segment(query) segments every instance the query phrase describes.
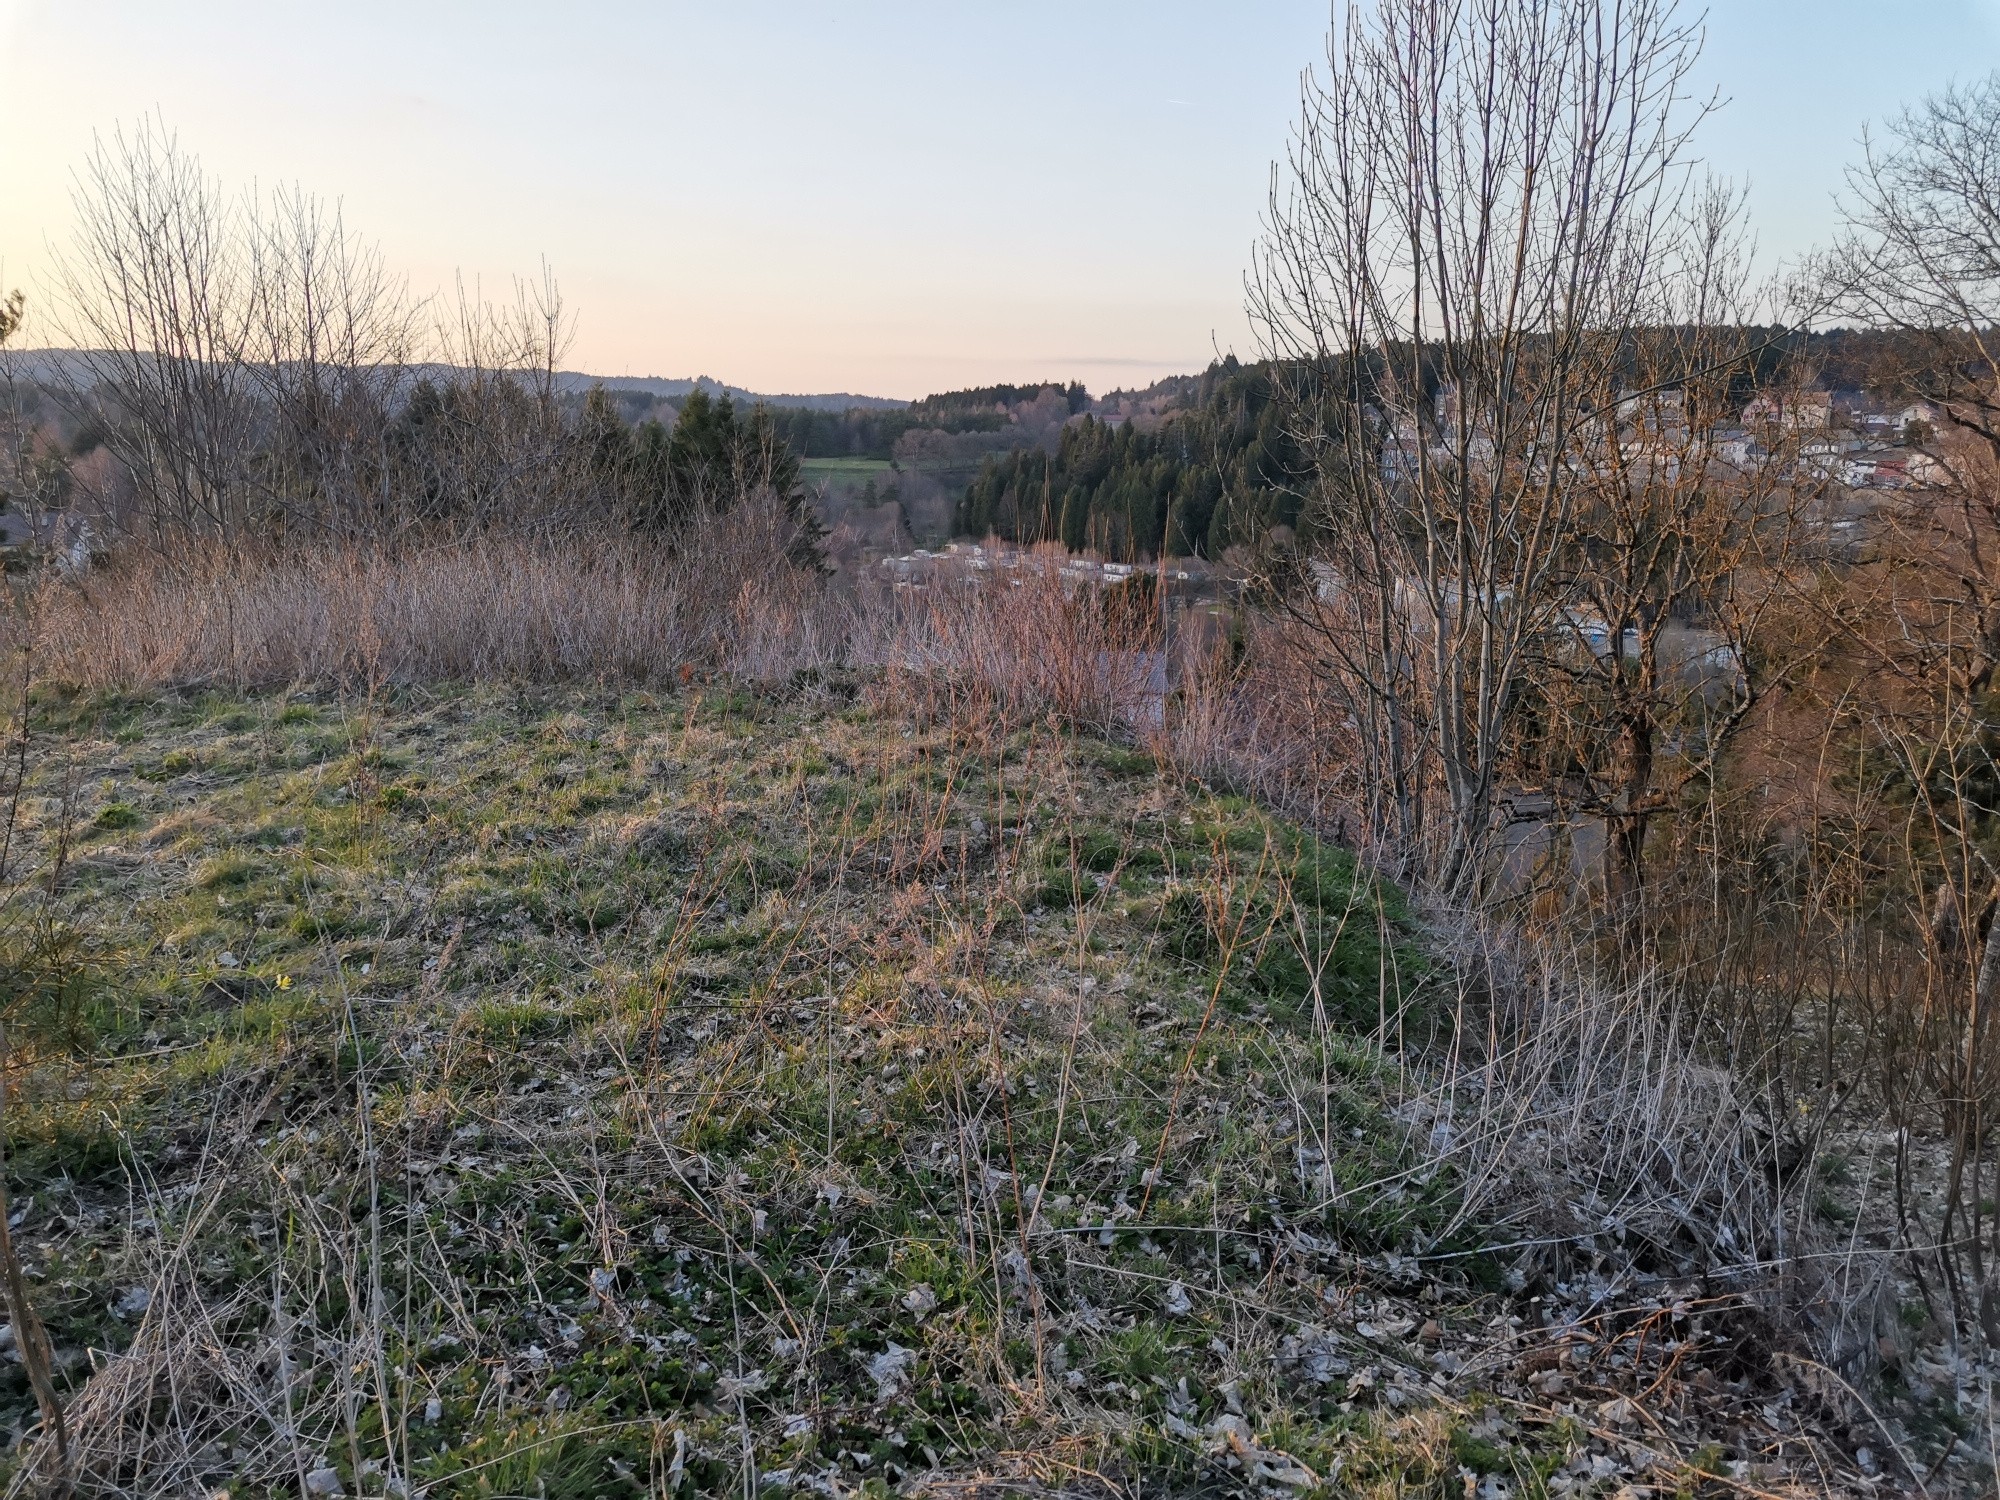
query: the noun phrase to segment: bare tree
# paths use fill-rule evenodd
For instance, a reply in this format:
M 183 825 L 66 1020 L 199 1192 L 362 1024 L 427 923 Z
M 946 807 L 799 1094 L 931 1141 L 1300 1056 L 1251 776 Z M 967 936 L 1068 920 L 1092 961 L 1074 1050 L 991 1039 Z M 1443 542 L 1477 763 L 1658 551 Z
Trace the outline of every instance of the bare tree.
M 1944 423 L 2000 453 L 2000 214 L 2000 72 L 1976 83 L 1955 86 L 1930 97 L 1864 139 L 1863 160 L 1848 172 L 1844 232 L 1836 248 L 1817 268 L 1841 311 L 1866 323 L 1900 332 L 1902 356 L 1889 373 L 1913 393 L 1938 403 Z
M 509 524 L 546 528 L 575 522 L 593 499 L 580 488 L 556 378 L 572 325 L 552 276 L 516 285 L 512 302 L 495 307 L 461 284 L 454 301 L 435 307 L 414 299 L 374 246 L 350 232 L 339 209 L 296 189 L 231 197 L 155 121 L 99 142 L 77 185 L 77 239 L 57 263 L 55 332 L 71 347 L 54 366 L 65 402 L 101 434 L 138 483 L 140 528 L 161 549 L 190 538 L 268 538 L 290 533 L 390 539 L 412 528 Z
M 135 131 L 99 140 L 78 178 L 74 201 L 79 222 L 73 247 L 55 259 L 53 327 L 70 351 L 55 365 L 54 378 L 78 411 L 112 410 L 104 438 L 138 480 L 144 525 L 156 546 L 180 535 L 238 535 L 254 518 L 251 464 L 263 418 L 250 365 L 259 322 L 256 269 L 242 210 L 155 122 L 143 122 Z
M 276 192 L 248 221 L 256 298 L 251 370 L 270 419 L 270 439 L 259 477 L 273 507 L 289 526 L 360 536 L 383 535 L 399 511 L 391 442 L 394 418 L 419 349 L 421 313 L 401 279 L 389 274 L 378 248 L 359 241 L 347 228 L 341 213 L 298 189 Z
M 1913 1231 L 1908 1220 L 1924 1212 L 1898 1173 L 1907 1244 L 1942 1273 L 1963 1327 L 1973 1319 L 1963 1293 L 1976 1292 L 1976 1318 L 1991 1343 L 2000 1339 L 2000 1217 L 1992 1216 L 1992 1133 L 2000 1112 L 2000 749 L 1994 729 L 2000 659 L 2000 175 L 2000 73 L 1932 95 L 1866 138 L 1861 162 L 1849 172 L 1843 236 L 1814 268 L 1843 315 L 1887 333 L 1882 383 L 1922 402 L 1930 483 L 1884 504 L 1882 543 L 1830 616 L 1836 629 L 1830 739 L 1869 771 L 1847 839 L 1875 855 L 1867 890 L 1882 923 L 1913 955 L 1895 1002 L 1873 1020 L 1893 1118 L 1910 1129 L 1940 1128 L 1951 1152 L 1941 1213 Z
M 1785 406 L 1784 387 L 1759 372 L 1771 362 L 1768 331 L 1757 327 L 1737 194 L 1711 187 L 1689 200 L 1685 261 L 1659 287 L 1652 328 L 1631 330 L 1620 362 L 1628 392 L 1579 427 L 1576 446 L 1561 458 L 1571 492 L 1549 583 L 1560 613 L 1526 650 L 1529 699 L 1511 797 L 1547 812 L 1560 830 L 1586 826 L 1602 834 L 1602 890 L 1630 937 L 1636 937 L 1652 830 L 1662 818 L 1697 811 L 1750 714 L 1801 662 L 1788 607 L 1807 537 L 1823 534 L 1832 467 L 1803 451 L 1819 433 L 1775 423 L 1737 427 L 1748 392 L 1763 383 L 1766 400 Z
M 511 303 L 494 305 L 460 282 L 454 299 L 441 310 L 432 337 L 437 359 L 431 376 L 411 392 L 405 411 L 407 477 L 405 513 L 425 523 L 480 528 L 501 524 L 546 532 L 573 526 L 591 506 L 582 455 L 566 429 L 557 378 L 574 326 L 553 276 L 545 267 L 539 283 L 516 282 Z
M 1936 486 L 1890 512 L 1889 544 L 1875 569 L 1868 628 L 1854 638 L 1901 686 L 1878 699 L 1883 743 L 1918 747 L 1904 768 L 1911 785 L 1939 794 L 1918 799 L 1927 820 L 1950 832 L 1937 908 L 1969 916 L 1933 921 L 1957 939 L 1988 932 L 1978 957 L 1974 1000 L 1983 1015 L 2000 1002 L 2000 864 L 1964 816 L 1983 800 L 1961 796 L 1968 755 L 1995 775 L 1988 724 L 2000 661 L 2000 301 L 2000 74 L 1935 94 L 1866 140 L 1863 161 L 1849 172 L 1846 231 L 1834 252 L 1817 267 L 1843 310 L 1895 335 L 1889 379 L 1928 402 L 1939 423 L 1932 445 Z
M 1371 11 L 1350 10 L 1330 40 L 1325 77 L 1311 76 L 1283 182 L 1275 177 L 1266 235 L 1249 287 L 1251 312 L 1285 379 L 1301 442 L 1317 456 L 1309 500 L 1324 553 L 1313 614 L 1359 730 L 1375 837 L 1445 889 L 1469 894 L 1487 877 L 1512 705 L 1533 643 L 1560 612 L 1562 544 L 1586 478 L 1567 460 L 1593 441 L 1594 423 L 1622 397 L 1630 332 L 1650 325 L 1691 263 L 1689 136 L 1706 110 L 1686 96 L 1700 37 L 1667 0 L 1385 0 Z

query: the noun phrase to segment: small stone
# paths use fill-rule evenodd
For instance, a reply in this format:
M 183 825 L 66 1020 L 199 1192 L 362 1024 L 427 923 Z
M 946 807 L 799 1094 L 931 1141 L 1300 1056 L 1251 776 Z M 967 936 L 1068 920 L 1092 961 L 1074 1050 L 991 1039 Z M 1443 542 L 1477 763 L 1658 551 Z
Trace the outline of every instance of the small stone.
M 345 1495 L 338 1471 L 330 1467 L 321 1467 L 309 1471 L 304 1478 L 307 1495 L 325 1497 L 329 1500 Z
M 225 968 L 235 968 L 240 965 L 240 961 L 234 953 L 226 951 L 219 956 L 218 961 L 219 966 Z

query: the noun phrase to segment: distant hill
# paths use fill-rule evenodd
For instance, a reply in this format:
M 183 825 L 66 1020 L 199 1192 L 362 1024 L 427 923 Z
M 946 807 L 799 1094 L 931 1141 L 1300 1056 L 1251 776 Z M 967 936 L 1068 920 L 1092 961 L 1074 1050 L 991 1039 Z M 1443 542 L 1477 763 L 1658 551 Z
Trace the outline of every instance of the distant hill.
M 842 393 L 808 394 L 766 394 L 728 385 L 702 375 L 693 379 L 671 379 L 659 377 L 600 376 L 562 370 L 556 377 L 564 390 L 585 391 L 597 384 L 609 391 L 640 393 L 667 400 L 677 400 L 699 389 L 715 397 L 726 395 L 738 403 L 763 404 L 770 407 L 839 412 L 854 410 L 901 410 L 913 405 L 909 400 Z
M 689 380 L 656 377 L 600 376 L 578 371 L 559 371 L 556 376 L 560 390 L 579 394 L 598 384 L 613 392 L 627 392 L 675 401 L 699 389 L 718 397 L 726 394 L 737 402 L 780 408 L 841 412 L 853 410 L 903 410 L 913 404 L 906 400 L 845 393 L 805 394 L 764 394 L 719 382 L 703 375 Z M 56 378 L 65 363 L 76 358 L 77 350 L 43 348 L 11 351 L 7 357 L 14 371 L 24 379 L 46 381 Z M 450 373 L 444 366 L 414 366 L 412 373 L 436 378 Z

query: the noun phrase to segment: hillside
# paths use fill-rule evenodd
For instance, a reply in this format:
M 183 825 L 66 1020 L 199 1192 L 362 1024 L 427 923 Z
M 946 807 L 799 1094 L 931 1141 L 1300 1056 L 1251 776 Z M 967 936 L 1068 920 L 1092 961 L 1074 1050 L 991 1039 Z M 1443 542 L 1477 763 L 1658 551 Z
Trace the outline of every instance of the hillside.
M 579 394 L 599 385 L 614 393 L 631 393 L 665 401 L 677 401 L 699 389 L 714 397 L 726 396 L 739 404 L 764 405 L 776 409 L 844 413 L 852 411 L 887 412 L 903 410 L 913 404 L 903 399 L 844 393 L 759 393 L 702 376 L 691 379 L 671 379 L 659 377 L 603 376 L 563 370 L 555 376 L 561 390 Z
M 1655 1283 L 1621 1299 L 1526 1282 L 1459 1212 L 1451 1174 L 1427 1168 L 1391 1103 L 1399 1063 L 1372 1038 L 1436 1023 L 1421 936 L 1398 894 L 1255 806 L 1175 780 L 1138 753 L 1036 724 L 952 731 L 835 681 L 791 697 L 481 690 L 41 700 L 24 815 L 49 881 L 10 936 L 20 1088 L 6 1106 L 13 1221 L 52 1340 L 88 1494 L 586 1496 L 777 1492 L 1506 1494 L 1835 1493 L 1827 1420 L 1772 1373 L 1768 1324 L 1721 1290 Z M 0 1366 L 6 1422 L 21 1430 L 33 1409 L 20 1363 Z

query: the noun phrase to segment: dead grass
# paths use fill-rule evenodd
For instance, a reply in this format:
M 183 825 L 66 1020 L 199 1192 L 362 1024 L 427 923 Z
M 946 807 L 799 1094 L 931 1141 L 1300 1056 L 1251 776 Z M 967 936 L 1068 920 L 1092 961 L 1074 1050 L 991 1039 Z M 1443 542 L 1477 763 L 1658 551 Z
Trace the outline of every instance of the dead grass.
M 620 536 L 558 546 L 528 537 L 487 534 L 423 545 L 217 549 L 165 560 L 136 549 L 79 579 L 51 575 L 29 591 L 17 632 L 34 643 L 44 676 L 86 687 L 126 689 L 214 684 L 243 689 L 313 682 L 355 685 L 460 681 L 597 682 L 665 685 L 726 669 L 743 680 L 767 681 L 837 661 L 847 635 L 843 614 L 812 577 L 782 561 L 786 520 L 771 507 L 746 504 L 699 527 L 677 551 Z

